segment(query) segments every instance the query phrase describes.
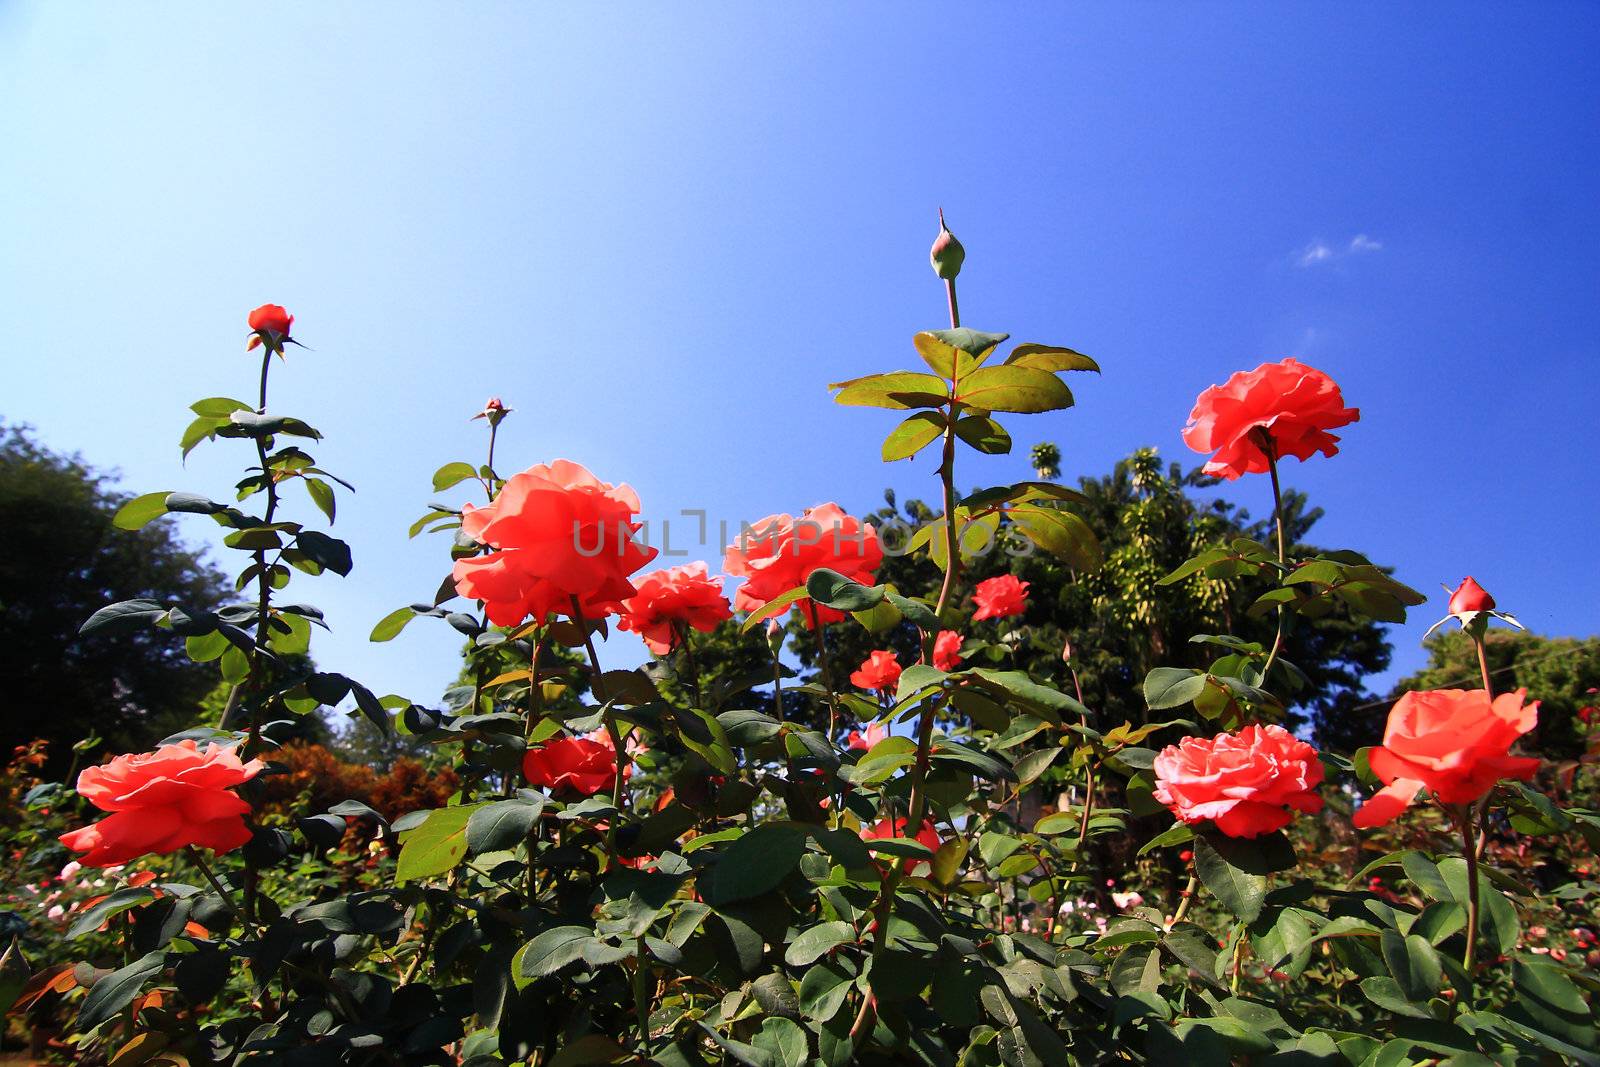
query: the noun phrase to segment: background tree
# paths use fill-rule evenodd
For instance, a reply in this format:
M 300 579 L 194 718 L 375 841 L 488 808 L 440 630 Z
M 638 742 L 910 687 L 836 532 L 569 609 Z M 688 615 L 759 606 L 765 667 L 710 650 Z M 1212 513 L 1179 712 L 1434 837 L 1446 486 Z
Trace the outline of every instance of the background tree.
M 79 626 L 107 602 L 147 598 L 212 610 L 223 601 L 227 590 L 221 573 L 178 540 L 170 520 L 152 523 L 136 533 L 113 528 L 112 516 L 127 497 L 113 489 L 113 479 L 72 456 L 54 453 L 37 443 L 25 427 L 0 425 L 0 674 L 6 681 L 0 740 L 5 750 L 39 737 L 50 742 L 53 764 L 65 765 L 72 744 L 94 732 L 114 751 L 137 751 L 195 721 L 217 681 L 216 665 L 190 662 L 182 641 L 156 629 L 79 638 Z

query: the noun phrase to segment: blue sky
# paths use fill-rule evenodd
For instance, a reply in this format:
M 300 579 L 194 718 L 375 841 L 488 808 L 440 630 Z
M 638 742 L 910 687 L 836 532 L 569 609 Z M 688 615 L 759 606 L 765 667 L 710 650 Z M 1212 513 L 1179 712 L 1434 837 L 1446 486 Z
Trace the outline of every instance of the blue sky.
M 1141 445 L 1190 461 L 1178 433 L 1199 390 L 1263 359 L 1294 355 L 1333 374 L 1363 413 L 1338 458 L 1288 466 L 1285 479 L 1328 510 L 1318 540 L 1365 551 L 1425 592 L 1470 573 L 1537 631 L 1595 634 L 1600 574 L 1595 562 L 1600 266 L 1600 11 L 1591 5 L 694 5 L 160 5 L 12 3 L 0 16 L 0 417 L 33 424 L 47 443 L 121 470 L 131 491 L 181 488 L 224 495 L 246 459 L 239 444 L 203 447 L 183 469 L 176 446 L 192 398 L 250 394 L 255 362 L 243 353 L 245 313 L 266 300 L 287 304 L 307 345 L 275 371 L 274 406 L 327 432 L 318 458 L 357 486 L 334 531 L 354 545 L 356 572 L 305 584 L 336 630 L 314 650 L 324 666 L 427 702 L 454 672 L 454 632 L 420 623 L 386 646 L 365 641 L 377 618 L 434 590 L 445 568 L 442 542 L 405 539 L 440 463 L 482 454 L 482 424 L 468 418 L 493 393 L 517 409 L 502 431 L 502 470 L 566 456 L 638 489 L 652 518 L 701 507 L 734 523 L 833 499 L 856 511 L 876 506 L 884 486 L 934 499 L 932 464 L 880 465 L 876 449 L 894 416 L 830 405 L 825 382 L 916 363 L 911 334 L 944 324 L 943 295 L 925 260 L 940 204 L 970 253 L 960 288 L 965 324 L 1089 351 L 1107 368 L 1065 413 L 1014 419 L 1017 455 L 968 461 L 960 479 L 985 485 L 1025 475 L 1028 444 L 1057 441 L 1066 474 L 1097 473 Z M 1395 634 L 1398 668 L 1419 663 L 1418 635 L 1444 607 L 1441 594 Z M 1264 478 L 1230 490 L 1260 514 L 1271 505 Z M 629 634 L 604 654 L 618 664 L 641 655 Z

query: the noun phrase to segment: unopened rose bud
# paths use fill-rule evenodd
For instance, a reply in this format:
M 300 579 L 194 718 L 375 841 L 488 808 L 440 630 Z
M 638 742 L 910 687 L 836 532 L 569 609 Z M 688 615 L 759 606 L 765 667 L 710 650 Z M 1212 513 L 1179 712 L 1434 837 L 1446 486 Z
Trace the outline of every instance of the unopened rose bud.
M 1449 613 L 1458 617 L 1474 613 L 1493 610 L 1496 605 L 1494 598 L 1476 582 L 1474 578 L 1469 576 L 1463 580 L 1451 596 L 1448 607 Z
M 283 306 L 272 304 L 264 304 L 253 310 L 248 317 L 248 326 L 253 332 L 247 344 L 247 351 L 252 350 L 265 341 L 273 351 L 281 353 L 283 344 L 289 337 L 294 317 L 288 313 Z
M 488 399 L 485 403 L 483 410 L 473 416 L 473 419 L 487 419 L 491 427 L 495 426 L 507 415 L 513 410 L 506 407 L 501 399 L 497 396 Z
M 940 208 L 939 216 L 940 232 L 932 246 L 930 257 L 932 266 L 938 277 L 947 281 L 955 279 L 960 272 L 965 256 L 964 248 L 947 226 Z

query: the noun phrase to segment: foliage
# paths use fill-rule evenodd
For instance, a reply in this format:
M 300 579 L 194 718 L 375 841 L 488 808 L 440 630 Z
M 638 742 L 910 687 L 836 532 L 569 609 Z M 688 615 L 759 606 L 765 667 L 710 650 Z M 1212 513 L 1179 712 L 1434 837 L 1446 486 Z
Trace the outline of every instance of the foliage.
M 1278 729 L 1270 735 L 1303 777 L 1285 792 L 1251 750 L 1217 772 L 1266 807 L 1329 808 L 1252 838 L 1226 836 L 1185 800 L 1164 801 L 1188 817 L 1146 835 L 1133 819 L 1177 782 L 1158 736 L 1258 735 L 1316 684 L 1290 652 L 1329 618 L 1353 627 L 1400 619 L 1423 598 L 1360 554 L 1299 544 L 1306 512 L 1282 491 L 1271 433 L 1250 440 L 1271 471 L 1275 520 L 1270 532 L 1195 522 L 1183 495 L 1131 465 L 1139 492 L 1107 500 L 1042 479 L 957 494 L 956 458 L 1010 450 L 1004 416 L 1064 409 L 1074 400 L 1061 374 L 1099 369 L 1083 354 L 960 327 L 953 234 L 943 229 L 933 257 L 952 323 L 912 339 L 928 371 L 889 371 L 835 384 L 837 402 L 897 413 L 881 453 L 891 461 L 937 446 L 941 508 L 906 544 L 928 562 L 897 583 L 865 584 L 818 566 L 771 611 L 802 597 L 849 616 L 815 638 L 840 648 L 856 627 L 900 639 L 907 662 L 893 692 L 874 699 L 842 689 L 836 670 L 786 685 L 768 715 L 743 695 L 768 677 L 757 645 L 702 670 L 689 643 L 644 670 L 603 670 L 592 637 L 622 605 L 584 607 L 588 578 L 539 570 L 573 551 L 546 526 L 534 542 L 480 544 L 467 508 L 435 503 L 413 529 L 449 533 L 448 562 L 507 583 L 502 605 L 558 589 L 571 607 L 492 627 L 482 605 L 457 604 L 454 580 L 378 622 L 372 637 L 388 641 L 424 617 L 469 640 L 467 671 L 438 709 L 375 694 L 346 676 L 295 663 L 321 613 L 281 594 L 296 571 L 350 573 L 349 547 L 278 512 L 290 487 L 333 519 L 333 481 L 300 446 L 318 432 L 268 409 L 267 372 L 292 338 L 260 326 L 260 401 L 202 400 L 183 448 L 220 436 L 255 446 L 236 506 L 181 492 L 136 497 L 117 516 L 130 529 L 170 510 L 206 514 L 225 526 L 255 600 L 208 609 L 140 598 L 96 611 L 84 632 L 172 631 L 196 660 L 218 660 L 232 687 L 221 729 L 200 731 L 277 765 L 243 787 L 255 828 L 248 846 L 208 859 L 194 847 L 135 861 L 73 923 L 87 938 L 62 960 L 15 948 L 0 965 L 7 999 L 30 1018 L 72 1017 L 60 1040 L 76 1062 L 128 1064 L 747 1064 L 1349 1064 L 1600 1062 L 1592 996 L 1600 981 L 1578 953 L 1537 945 L 1529 920 L 1593 914 L 1600 885 L 1580 856 L 1600 840 L 1586 764 L 1558 797 L 1505 781 L 1466 805 L 1428 806 L 1358 838 L 1348 817 L 1354 790 L 1373 786 L 1366 752 L 1314 754 Z M 343 781 L 320 754 L 280 750 L 273 723 L 349 699 L 372 724 L 431 744 L 455 777 L 450 796 L 397 817 L 353 796 L 328 803 Z M 1077 626 L 1102 663 L 1071 655 L 1048 671 L 972 622 L 961 593 L 992 540 L 1051 557 L 1026 573 L 1045 618 Z M 485 462 L 451 461 L 434 475 L 436 494 L 458 486 L 515 514 L 493 456 L 505 406 L 490 404 Z M 631 516 L 638 504 L 580 468 L 533 480 L 549 515 L 578 500 Z M 21 850 L 48 851 L 76 802 L 59 782 L 25 790 Z M 1109 841 L 1132 851 L 1109 918 L 1087 856 Z M 1018 800 L 1049 772 L 1062 786 L 1058 810 L 1023 817 Z M 864 750 L 843 741 L 848 725 L 905 724 Z M 1145 590 L 1149 612 L 1099 618 L 1126 587 Z M 966 634 L 961 664 L 933 666 L 940 634 Z M 790 712 L 797 697 L 829 710 L 826 724 Z M 1183 891 L 1158 899 L 1173 864 L 1190 876 Z M 292 808 L 263 803 L 284 770 Z M 1530 841 L 1562 863 L 1527 869 Z M 1314 791 L 1324 772 L 1359 785 Z M 1485 620 L 1459 620 L 1476 641 Z M 738 625 L 759 634 L 761 610 Z
M 37 738 L 49 742 L 63 765 L 75 742 L 97 735 L 114 751 L 137 750 L 193 722 L 216 678 L 210 669 L 192 662 L 168 636 L 148 629 L 77 639 L 80 624 L 109 600 L 182 600 L 203 611 L 215 608 L 225 597 L 224 578 L 213 566 L 177 542 L 171 522 L 154 523 L 133 535 L 113 528 L 112 517 L 126 499 L 112 488 L 111 479 L 72 457 L 53 453 L 38 444 L 24 427 L 0 425 L 0 673 L 6 678 L 7 714 L 0 718 L 0 752 Z

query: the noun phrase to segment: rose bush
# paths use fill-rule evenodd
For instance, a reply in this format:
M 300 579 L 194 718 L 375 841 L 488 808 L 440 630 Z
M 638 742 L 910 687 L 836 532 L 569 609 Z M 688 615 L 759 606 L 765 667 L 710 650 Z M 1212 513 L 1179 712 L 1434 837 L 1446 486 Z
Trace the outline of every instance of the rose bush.
M 250 314 L 251 347 L 264 347 L 258 402 L 202 399 L 181 446 L 240 439 L 253 452 L 233 502 L 165 491 L 134 498 L 117 517 L 128 528 L 170 512 L 208 514 L 240 555 L 241 602 L 210 612 L 142 599 L 109 605 L 84 624 L 89 633 L 155 626 L 216 667 L 230 690 L 220 721 L 82 773 L 77 794 L 60 782 L 14 790 L 17 851 L 119 864 L 98 895 L 67 892 L 68 864 L 41 880 L 48 920 L 66 925 L 45 952 L 16 940 L 0 961 L 0 1000 L 41 1030 L 65 1022 L 46 1045 L 73 1062 L 124 1064 L 745 1064 L 760 1067 L 860 1064 L 1527 1064 L 1600 1062 L 1590 967 L 1600 821 L 1581 762 L 1535 790 L 1535 762 L 1511 751 L 1539 714 L 1523 693 L 1496 695 L 1482 644 L 1490 621 L 1512 622 L 1477 585 L 1448 609 L 1480 651 L 1482 690 L 1417 693 L 1395 703 L 1385 735 L 1357 753 L 1318 752 L 1280 726 L 1301 680 L 1284 638 L 1307 618 L 1401 619 L 1425 598 L 1358 553 L 1297 551 L 1285 537 L 1279 459 L 1337 453 L 1333 431 L 1357 418 L 1330 377 L 1289 359 L 1202 392 L 1185 436 L 1220 477 L 1269 474 L 1276 540 L 1206 544 L 1163 583 L 1259 580 L 1268 588 L 1250 610 L 1276 623 L 1273 642 L 1192 633 L 1189 655 L 1117 684 L 1141 688 L 1150 722 L 1105 722 L 1092 687 L 1049 685 L 1018 666 L 1029 597 L 1060 592 L 1005 575 L 968 588 L 969 563 L 979 552 L 1048 553 L 1072 575 L 1103 561 L 1077 491 L 1043 480 L 958 492 L 957 457 L 1010 451 L 1006 417 L 1071 407 L 1067 374 L 1100 370 L 1085 354 L 962 327 L 955 289 L 966 251 L 942 222 L 932 256 L 951 322 L 911 342 L 925 369 L 874 373 L 832 385 L 835 402 L 897 413 L 880 452 L 890 462 L 934 448 L 942 509 L 903 545 L 937 570 L 929 589 L 874 584 L 885 550 L 878 531 L 833 503 L 757 523 L 728 548 L 721 569 L 738 583 L 730 609 L 704 563 L 643 574 L 655 551 L 637 541 L 644 511 L 635 493 L 564 459 L 501 478 L 494 458 L 512 408 L 487 403 L 483 461 L 445 463 L 431 480 L 435 494 L 463 488 L 478 499 L 430 506 L 411 531 L 448 534 L 426 594 L 376 623 L 373 640 L 395 640 L 417 619 L 439 620 L 466 639 L 463 675 L 436 707 L 373 691 L 304 657 L 322 612 L 283 590 L 300 577 L 351 573 L 350 546 L 284 510 L 295 488 L 331 523 L 340 481 L 305 451 L 321 434 L 268 406 L 267 379 L 293 318 L 272 304 Z M 433 752 L 450 797 L 401 814 L 305 788 L 289 815 L 261 783 L 292 776 L 284 725 L 335 707 Z M 597 640 L 613 616 L 653 657 L 643 667 L 604 669 Z M 797 681 L 778 637 L 759 635 L 792 611 L 821 669 Z M 839 685 L 829 649 L 853 626 L 882 646 Z M 1114 842 L 1138 857 L 1118 879 L 1091 880 L 1089 854 Z M 750 636 L 754 664 L 708 658 L 710 632 Z M 1544 923 L 1588 916 L 1569 949 L 1542 944 Z M 1555 875 L 1528 858 L 1531 839 L 1564 865 Z M 1130 841 L 1134 818 L 1160 814 L 1161 831 Z M 111 814 L 79 828 L 85 802 Z

